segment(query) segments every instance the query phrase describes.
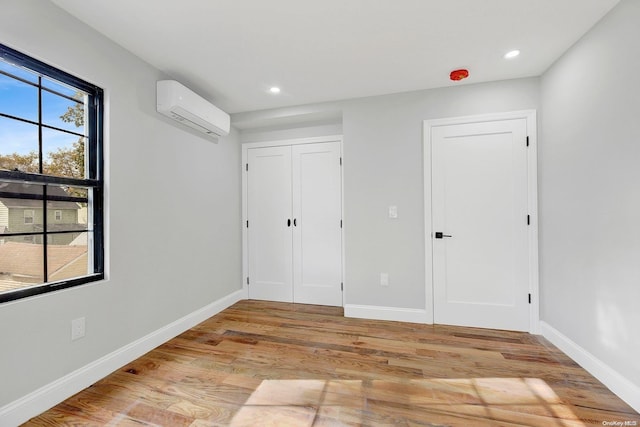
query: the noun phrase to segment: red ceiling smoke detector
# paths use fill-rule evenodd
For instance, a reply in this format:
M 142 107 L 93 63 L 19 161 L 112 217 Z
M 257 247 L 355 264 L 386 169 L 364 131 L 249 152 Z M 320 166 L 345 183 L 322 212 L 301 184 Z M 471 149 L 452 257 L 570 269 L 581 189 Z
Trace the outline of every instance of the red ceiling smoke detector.
M 450 79 L 453 81 L 459 81 L 464 79 L 468 77 L 470 72 L 466 69 L 457 69 L 459 70 L 455 70 L 450 73 Z

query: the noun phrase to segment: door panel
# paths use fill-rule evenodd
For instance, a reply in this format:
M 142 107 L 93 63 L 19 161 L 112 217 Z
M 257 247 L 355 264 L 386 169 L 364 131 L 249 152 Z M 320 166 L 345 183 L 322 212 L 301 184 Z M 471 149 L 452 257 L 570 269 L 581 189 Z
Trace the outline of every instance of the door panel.
M 338 306 L 342 306 L 342 293 L 341 286 L 342 270 L 341 219 L 341 189 L 340 146 L 339 142 L 297 145 L 292 147 L 293 191 L 293 215 L 297 224 L 293 227 L 294 267 L 294 302 Z
M 432 211 L 433 230 L 452 236 L 433 240 L 434 318 L 436 323 L 516 330 L 529 330 L 528 276 L 527 179 L 526 120 L 520 119 L 433 127 L 432 132 Z
M 271 147 L 271 148 L 248 149 L 248 160 L 250 168 L 247 179 L 247 207 L 249 226 L 247 230 L 247 241 L 248 269 L 250 281 L 249 290 L 249 298 L 256 299 L 289 302 L 293 302 L 292 267 L 292 227 L 287 224 L 291 217 L 292 196 L 291 179 L 291 147 Z

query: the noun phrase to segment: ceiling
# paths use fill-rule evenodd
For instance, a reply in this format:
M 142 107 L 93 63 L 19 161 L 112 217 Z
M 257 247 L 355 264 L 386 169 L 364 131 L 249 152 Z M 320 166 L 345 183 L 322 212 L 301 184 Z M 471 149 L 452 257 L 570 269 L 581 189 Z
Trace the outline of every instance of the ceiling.
M 255 0 L 51 0 L 56 4 L 138 56 L 231 113 L 465 84 L 541 75 L 549 66 L 612 8 L 619 0 Z M 449 71 L 462 67 L 470 69 L 470 77 L 460 84 L 449 81 Z M 522 51 L 518 58 L 506 60 L 502 56 L 514 48 Z M 277 96 L 268 92 L 273 85 L 283 90 Z

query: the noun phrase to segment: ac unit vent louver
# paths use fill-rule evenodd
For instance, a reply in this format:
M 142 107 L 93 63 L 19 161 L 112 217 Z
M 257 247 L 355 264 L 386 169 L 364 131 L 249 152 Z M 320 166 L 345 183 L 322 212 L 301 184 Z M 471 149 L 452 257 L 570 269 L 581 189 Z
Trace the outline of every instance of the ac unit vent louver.
M 230 119 L 229 115 L 212 104 L 183 85 L 176 81 L 170 80 L 157 81 L 157 111 L 185 125 L 211 136 L 215 137 L 228 135 L 230 130 Z

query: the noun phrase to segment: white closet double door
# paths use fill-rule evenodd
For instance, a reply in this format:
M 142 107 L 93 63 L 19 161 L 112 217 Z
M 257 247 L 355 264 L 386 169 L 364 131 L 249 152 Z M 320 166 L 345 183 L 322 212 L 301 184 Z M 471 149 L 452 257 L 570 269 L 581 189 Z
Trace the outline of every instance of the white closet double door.
M 247 247 L 249 298 L 254 299 L 338 306 L 342 306 L 342 244 L 341 221 L 341 174 L 340 141 L 259 148 L 248 148 L 247 153 Z

